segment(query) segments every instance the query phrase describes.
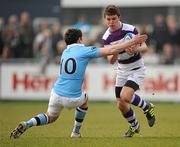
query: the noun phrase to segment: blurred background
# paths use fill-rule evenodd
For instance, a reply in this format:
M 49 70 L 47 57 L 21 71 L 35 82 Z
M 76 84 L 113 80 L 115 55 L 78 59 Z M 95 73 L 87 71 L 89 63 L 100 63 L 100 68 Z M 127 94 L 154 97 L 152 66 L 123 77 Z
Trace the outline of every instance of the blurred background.
M 25 0 L 1 0 L 0 11 L 0 100 L 47 100 L 54 81 L 57 78 L 59 70 L 59 61 L 62 52 L 66 46 L 63 40 L 63 34 L 68 28 L 73 27 L 81 29 L 84 35 L 84 44 L 100 47 L 102 35 L 107 28 L 103 21 L 103 17 L 102 13 L 105 6 L 109 4 L 119 5 L 121 13 L 121 22 L 132 24 L 138 28 L 139 32 L 148 34 L 149 38 L 146 43 L 149 45 L 149 51 L 143 55 L 145 63 L 147 66 L 147 76 L 142 87 L 141 95 L 146 99 L 153 101 L 176 102 L 180 101 L 180 0 L 153 0 L 149 1 L 137 0 L 105 0 L 93 0 L 89 1 L 79 0 Z M 92 61 L 87 70 L 86 76 L 84 84 L 84 89 L 88 91 L 91 100 L 106 101 L 111 101 L 115 100 L 114 89 L 113 89 L 115 74 L 114 67 L 108 64 L 105 58 L 100 58 Z

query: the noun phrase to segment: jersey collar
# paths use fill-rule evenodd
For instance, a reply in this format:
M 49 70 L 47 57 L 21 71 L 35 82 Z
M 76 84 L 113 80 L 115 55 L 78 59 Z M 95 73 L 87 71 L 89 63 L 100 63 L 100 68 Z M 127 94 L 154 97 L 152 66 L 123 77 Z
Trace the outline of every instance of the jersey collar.
M 67 48 L 71 48 L 75 46 L 84 46 L 84 44 L 83 44 L 73 43 L 75 44 L 68 45 Z

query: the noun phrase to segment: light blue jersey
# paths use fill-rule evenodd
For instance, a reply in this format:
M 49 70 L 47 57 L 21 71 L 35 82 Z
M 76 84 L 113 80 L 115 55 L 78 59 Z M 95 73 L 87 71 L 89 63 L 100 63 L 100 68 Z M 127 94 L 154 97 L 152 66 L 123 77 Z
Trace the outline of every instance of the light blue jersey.
M 99 57 L 99 55 L 100 49 L 95 47 L 87 47 L 82 44 L 71 44 L 73 45 L 69 45 L 64 51 L 61 57 L 60 70 L 60 74 L 58 79 L 55 83 L 54 86 L 54 91 L 60 96 L 76 98 L 74 97 L 80 97 L 82 93 L 82 86 L 84 78 L 85 71 L 88 63 L 91 59 Z

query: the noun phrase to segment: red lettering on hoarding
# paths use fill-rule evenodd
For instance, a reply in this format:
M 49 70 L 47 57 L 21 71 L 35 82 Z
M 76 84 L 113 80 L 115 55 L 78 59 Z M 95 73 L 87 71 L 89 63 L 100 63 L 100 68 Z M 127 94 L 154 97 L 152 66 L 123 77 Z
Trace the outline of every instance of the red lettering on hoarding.
M 13 74 L 13 89 L 16 90 L 17 89 L 17 85 L 21 84 L 24 85 L 24 89 L 27 90 L 29 86 L 28 78 L 28 74 L 25 74 L 23 79 L 18 79 L 17 74 Z
M 111 87 L 112 85 L 114 88 L 115 83 L 115 79 L 113 75 L 113 77 L 110 77 L 106 74 L 104 74 L 103 79 L 103 89 L 106 90 L 110 87 L 109 86 Z
M 173 93 L 178 92 L 179 88 L 179 75 L 175 74 L 176 75 L 172 75 L 174 76 L 170 78 L 166 78 L 163 74 L 159 74 L 156 78 L 146 78 L 144 82 L 144 90 L 150 92 L 154 91 L 163 92 L 161 91 L 169 92 Z
M 37 76 L 36 76 L 32 79 L 31 84 L 32 89 L 36 90 L 37 91 L 42 90 L 40 89 L 48 90 L 50 85 L 52 81 L 52 79 L 48 78 L 44 78 Z
M 12 83 L 13 81 L 13 89 L 14 91 L 18 89 L 19 86 L 23 87 L 25 91 L 32 90 L 34 91 L 45 90 L 45 91 L 49 89 L 52 85 L 55 79 L 56 78 L 41 76 L 36 76 L 30 75 L 27 73 L 26 73 L 21 77 L 18 76 L 17 73 L 14 73 L 12 79 L 13 77 Z

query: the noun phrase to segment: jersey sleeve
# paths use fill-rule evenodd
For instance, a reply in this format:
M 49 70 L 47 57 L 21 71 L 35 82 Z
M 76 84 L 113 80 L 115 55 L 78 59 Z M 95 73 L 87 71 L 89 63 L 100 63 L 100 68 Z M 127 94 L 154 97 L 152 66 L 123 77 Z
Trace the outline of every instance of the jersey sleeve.
M 100 48 L 92 46 L 90 47 L 88 47 L 86 48 L 85 57 L 91 58 L 95 58 L 99 57 L 100 52 Z

